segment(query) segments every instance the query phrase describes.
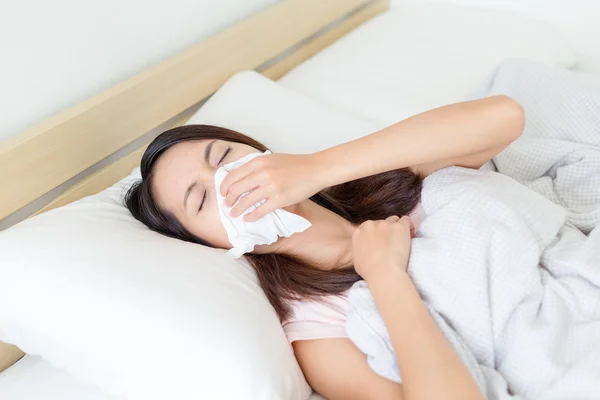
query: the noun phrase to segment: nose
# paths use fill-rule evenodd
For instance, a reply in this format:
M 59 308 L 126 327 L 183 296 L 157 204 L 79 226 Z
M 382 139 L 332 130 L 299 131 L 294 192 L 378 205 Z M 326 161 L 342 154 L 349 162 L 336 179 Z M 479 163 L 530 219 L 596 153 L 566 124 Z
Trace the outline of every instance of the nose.
M 215 168 L 211 166 L 204 166 L 200 169 L 198 178 L 202 184 L 209 188 L 214 188 L 215 184 L 215 178 L 216 168 Z

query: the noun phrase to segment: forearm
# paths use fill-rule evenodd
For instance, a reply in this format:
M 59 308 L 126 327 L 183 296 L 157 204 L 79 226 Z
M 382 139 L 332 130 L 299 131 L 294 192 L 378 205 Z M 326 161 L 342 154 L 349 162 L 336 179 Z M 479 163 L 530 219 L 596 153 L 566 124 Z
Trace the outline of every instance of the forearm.
M 431 317 L 407 274 L 397 270 L 397 274 L 369 282 L 369 287 L 388 330 L 402 375 L 404 400 L 452 399 L 463 400 L 484 400 L 483 396 L 471 375 Z
M 523 119 L 522 110 L 518 104 L 505 96 L 495 96 L 479 100 L 448 105 L 411 117 L 365 137 L 324 150 L 316 155 L 328 167 L 328 186 L 395 169 L 434 163 L 443 160 L 454 159 L 488 151 L 508 144 L 517 138 L 522 131 Z

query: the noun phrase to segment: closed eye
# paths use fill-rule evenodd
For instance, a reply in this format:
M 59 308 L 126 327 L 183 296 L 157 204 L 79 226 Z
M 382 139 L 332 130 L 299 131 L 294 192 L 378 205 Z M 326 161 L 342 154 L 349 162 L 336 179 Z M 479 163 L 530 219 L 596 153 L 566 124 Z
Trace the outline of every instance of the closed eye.
M 207 196 L 207 192 L 205 189 L 202 200 L 199 206 L 197 213 L 198 214 L 202 209 Z
M 223 162 L 226 157 L 230 152 L 233 149 L 229 146 L 226 150 L 223 155 L 218 162 L 217 166 L 218 165 L 219 165 Z

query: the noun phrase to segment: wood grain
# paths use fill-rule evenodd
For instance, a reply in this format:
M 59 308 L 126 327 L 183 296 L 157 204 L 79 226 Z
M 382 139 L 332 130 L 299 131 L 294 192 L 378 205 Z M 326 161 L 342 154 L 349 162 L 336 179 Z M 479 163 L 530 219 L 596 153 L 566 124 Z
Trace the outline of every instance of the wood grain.
M 0 342 L 0 372 L 4 370 L 12 365 L 24 356 L 24 353 L 20 349 L 15 346 Z

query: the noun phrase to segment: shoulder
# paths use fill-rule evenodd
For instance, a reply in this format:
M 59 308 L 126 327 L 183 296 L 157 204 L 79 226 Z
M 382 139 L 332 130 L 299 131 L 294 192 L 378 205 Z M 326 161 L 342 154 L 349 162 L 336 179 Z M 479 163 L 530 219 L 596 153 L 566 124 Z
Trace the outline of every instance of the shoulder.
M 304 300 L 293 302 L 291 306 L 291 315 L 282 325 L 289 342 L 291 343 L 297 340 L 306 340 L 332 338 L 346 338 L 345 328 L 348 305 L 347 295 L 338 295 L 326 296 L 317 300 Z

